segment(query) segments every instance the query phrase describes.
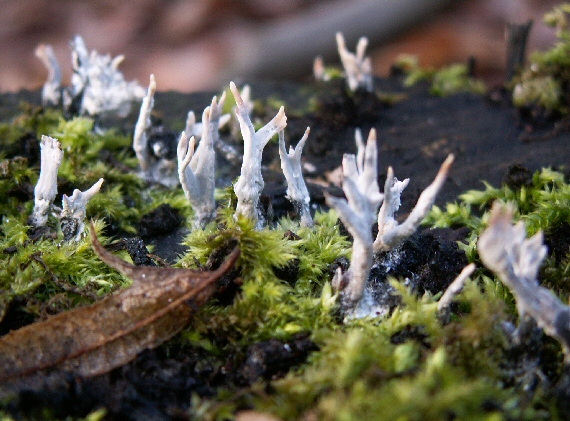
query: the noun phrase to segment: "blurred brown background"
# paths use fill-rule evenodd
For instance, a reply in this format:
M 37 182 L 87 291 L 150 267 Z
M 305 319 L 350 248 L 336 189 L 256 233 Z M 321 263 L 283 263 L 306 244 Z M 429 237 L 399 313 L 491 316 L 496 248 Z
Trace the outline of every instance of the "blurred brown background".
M 370 40 L 369 54 L 372 58 L 376 75 L 385 76 L 395 57 L 402 52 L 418 55 L 422 66 L 440 66 L 456 62 L 464 62 L 472 55 L 477 61 L 477 75 L 492 84 L 503 80 L 505 58 L 504 27 L 507 22 L 521 23 L 531 19 L 535 21 L 529 40 L 529 51 L 547 48 L 554 40 L 553 31 L 542 23 L 542 14 L 560 2 L 548 0 L 375 0 L 345 1 L 307 0 L 196 0 L 192 1 L 162 0 L 0 0 L 0 91 L 14 91 L 23 88 L 34 89 L 42 86 L 47 72 L 33 53 L 39 43 L 52 44 L 64 74 L 64 83 L 68 84 L 71 71 L 69 43 L 75 34 L 83 35 L 88 49 L 115 56 L 123 53 L 126 57 L 120 68 L 128 80 L 135 79 L 146 86 L 150 72 L 156 75 L 159 90 L 177 90 L 185 92 L 219 88 L 231 79 L 297 77 L 310 75 L 313 57 L 318 54 L 325 56 L 325 64 L 338 63 L 334 34 L 339 30 L 344 32 L 349 49 L 353 50 L 358 36 L 367 35 Z

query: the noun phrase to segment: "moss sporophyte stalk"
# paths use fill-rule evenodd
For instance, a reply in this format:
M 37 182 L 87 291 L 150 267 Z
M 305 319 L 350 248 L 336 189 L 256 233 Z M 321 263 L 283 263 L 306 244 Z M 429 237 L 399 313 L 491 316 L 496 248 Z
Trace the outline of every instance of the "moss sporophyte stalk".
M 51 71 L 43 92 L 44 107 L 27 106 L 12 121 L 0 123 L 0 349 L 1 416 L 37 419 L 25 406 L 25 396 L 55 396 L 60 400 L 38 401 L 41 414 L 54 419 L 94 419 L 123 412 L 126 401 L 133 412 L 141 395 L 157 414 L 208 420 L 232 419 L 243 409 L 285 420 L 439 420 L 564 419 L 570 376 L 567 366 L 570 324 L 569 248 L 564 236 L 570 231 L 570 186 L 562 172 L 544 168 L 521 182 L 469 191 L 441 208 L 432 204 L 458 169 L 446 152 L 408 216 L 400 221 L 396 216 L 408 179 L 399 182 L 390 166 L 381 193 L 379 184 L 377 131 L 363 126 L 369 137 L 365 144 L 359 130 L 341 163 L 343 193 L 327 191 L 318 208 L 302 155 L 319 138 L 319 119 L 294 123 L 299 110 L 271 106 L 269 100 L 252 100 L 249 87 L 209 97 L 199 126 L 192 111 L 174 132 L 157 120 L 153 110 L 157 82 L 152 75 L 146 97 L 135 83 L 127 83 L 117 69 L 120 60 L 88 53 L 80 37 L 73 44 L 74 87 L 62 89 L 59 65 L 47 45 L 36 52 Z M 356 102 L 360 95 L 375 95 L 364 38 L 350 54 L 340 33 L 337 40 L 347 81 L 343 95 Z M 138 121 L 130 120 L 127 130 L 105 128 L 103 114 L 127 111 L 127 99 L 142 99 Z M 280 194 L 293 202 L 289 215 L 261 195 L 267 179 L 274 181 L 276 172 L 285 187 Z M 62 404 L 74 393 L 85 398 L 76 412 Z M 561 39 L 565 39 L 565 6 L 555 12 Z M 130 393 L 120 395 L 121 406 L 98 390 L 117 391 L 119 386 Z M 47 333 L 58 326 L 49 355 L 42 351 Z M 458 236 L 451 240 L 435 234 L 444 227 Z M 289 130 L 296 145 L 287 152 L 285 145 Z M 319 84 L 332 84 L 323 69 Z M 110 87 L 121 93 L 120 98 L 108 95 Z M 233 173 L 227 168 L 239 158 Z

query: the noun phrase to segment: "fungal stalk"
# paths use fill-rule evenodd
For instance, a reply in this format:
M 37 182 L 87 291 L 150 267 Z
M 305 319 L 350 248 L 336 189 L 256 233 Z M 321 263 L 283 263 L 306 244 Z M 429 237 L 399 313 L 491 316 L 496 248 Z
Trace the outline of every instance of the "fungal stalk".
M 349 88 L 355 92 L 359 87 L 373 93 L 373 83 L 371 61 L 369 57 L 364 57 L 368 43 L 367 37 L 361 37 L 358 42 L 356 49 L 356 53 L 352 53 L 347 50 L 344 37 L 342 33 L 338 32 L 336 36 L 338 51 L 342 63 Z
M 472 263 L 467 265 L 448 287 L 444 293 L 438 301 L 438 312 L 439 318 L 445 322 L 449 322 L 450 316 L 450 307 L 453 300 L 462 291 L 467 280 L 475 270 L 476 265 Z
M 250 118 L 247 105 L 242 98 L 235 84 L 231 81 L 230 88 L 236 100 L 236 115 L 239 121 L 240 128 L 244 142 L 244 154 L 240 176 L 234 188 L 238 201 L 236 211 L 236 215 L 242 215 L 256 221 L 259 228 L 263 222 L 259 220 L 257 207 L 260 194 L 264 186 L 261 170 L 262 153 L 265 146 L 274 135 L 285 128 L 287 119 L 284 110 L 282 106 L 276 116 L 262 128 L 256 132 Z
M 135 100 L 139 100 L 144 97 L 144 90 L 136 81 L 126 82 L 123 75 L 118 69 L 119 64 L 123 61 L 124 56 L 120 55 L 114 58 L 108 55 L 100 55 L 95 51 L 88 52 L 82 37 L 76 36 L 72 43 L 72 64 L 74 73 L 72 77 L 72 86 L 64 100 L 64 104 L 68 110 L 76 102 L 80 103 L 80 114 L 98 115 L 108 112 L 114 112 L 120 117 L 124 117 L 130 112 L 131 102 Z
M 519 325 L 513 338 L 518 342 L 529 323 L 536 322 L 546 333 L 560 342 L 563 348 L 567 362 L 570 361 L 570 308 L 564 304 L 548 289 L 540 286 L 537 279 L 538 272 L 542 262 L 547 254 L 547 249 L 543 242 L 543 235 L 540 231 L 530 238 L 526 239 L 526 229 L 523 220 L 512 226 L 513 207 L 495 201 L 490 212 L 489 224 L 486 230 L 480 235 L 477 246 L 480 257 L 485 266 L 492 270 L 509 289 L 515 297 L 519 318 Z
M 135 128 L 133 139 L 133 148 L 139 161 L 142 178 L 148 181 L 156 182 L 168 187 L 174 187 L 178 185 L 179 181 L 176 169 L 177 165 L 176 156 L 177 137 L 174 133 L 166 131 L 163 127 L 153 128 L 150 118 L 154 103 L 154 95 L 156 91 L 156 82 L 153 74 L 151 75 L 147 93 L 142 102 L 138 119 Z
M 203 228 L 215 215 L 215 202 L 214 198 L 215 186 L 215 155 L 214 146 L 219 137 L 218 130 L 220 123 L 225 96 L 225 91 L 218 104 L 217 96 L 213 98 L 211 105 L 204 110 L 202 120 L 203 127 L 201 141 L 195 150 L 196 137 L 192 136 L 189 141 L 187 135 L 184 131 L 181 136 L 177 151 L 178 161 L 178 171 L 179 179 L 183 189 L 195 212 L 195 225 Z
M 34 210 L 30 220 L 35 227 L 40 227 L 45 225 L 47 221 L 49 212 L 57 192 L 57 178 L 58 170 L 63 158 L 63 152 L 59 141 L 48 136 L 42 135 L 40 146 L 41 150 L 40 159 L 40 175 L 36 186 L 34 190 Z
M 154 103 L 154 95 L 156 91 L 156 83 L 154 75 L 151 73 L 149 86 L 146 95 L 142 100 L 139 116 L 135 128 L 133 140 L 133 148 L 138 159 L 141 171 L 142 171 L 146 178 L 152 178 L 150 172 L 153 163 L 148 146 L 148 130 L 151 126 L 151 121 L 150 117 Z
M 384 193 L 384 198 L 378 216 L 378 234 L 374 243 L 374 252 L 378 253 L 389 250 L 394 248 L 415 232 L 431 208 L 439 192 L 446 180 L 451 166 L 454 160 L 454 155 L 450 154 L 440 168 L 434 180 L 421 194 L 415 206 L 408 217 L 402 224 L 398 224 L 394 216 L 401 203 L 400 198 L 402 192 L 408 184 L 409 180 L 399 181 L 394 177 L 393 169 L 389 167 L 385 184 Z
M 42 105 L 59 105 L 61 98 L 61 90 L 62 76 L 60 67 L 51 45 L 40 44 L 35 50 L 35 54 L 42 62 L 48 71 L 48 77 L 42 88 Z
M 341 307 L 349 309 L 356 308 L 363 295 L 373 261 L 373 241 L 371 229 L 375 219 L 377 211 L 383 196 L 379 191 L 377 180 L 377 158 L 376 131 L 371 129 L 365 149 L 365 154 L 362 167 L 358 167 L 356 157 L 351 154 L 344 154 L 342 166 L 344 179 L 342 185 L 347 200 L 326 195 L 326 203 L 337 211 L 341 220 L 353 237 L 352 258 L 349 269 L 344 273 L 339 269 L 333 281 L 333 285 L 340 293 Z
M 64 241 L 74 240 L 79 241 L 83 235 L 85 227 L 84 222 L 86 215 L 86 207 L 88 202 L 93 196 L 99 192 L 104 179 L 100 178 L 93 186 L 84 192 L 82 192 L 78 189 L 74 190 L 71 196 L 63 195 L 62 207 L 62 211 L 59 217 L 61 224 L 61 228 L 64 235 Z
M 303 148 L 310 132 L 310 128 L 308 126 L 303 136 L 294 149 L 291 145 L 289 153 L 287 153 L 285 143 L 284 134 L 283 130 L 279 132 L 279 153 L 281 161 L 281 166 L 287 182 L 287 196 L 294 206 L 301 219 L 301 226 L 312 227 L 314 224 L 310 211 L 310 196 L 303 177 L 301 163 L 301 156 Z

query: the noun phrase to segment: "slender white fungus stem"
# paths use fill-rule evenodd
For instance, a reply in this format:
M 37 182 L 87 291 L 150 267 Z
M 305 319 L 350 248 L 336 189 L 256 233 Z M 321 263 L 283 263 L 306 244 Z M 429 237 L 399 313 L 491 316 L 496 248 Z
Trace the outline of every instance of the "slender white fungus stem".
M 371 61 L 369 57 L 365 57 L 365 53 L 368 43 L 368 39 L 365 37 L 360 38 L 357 45 L 356 53 L 352 53 L 347 50 L 343 34 L 339 32 L 336 35 L 338 50 L 344 69 L 348 85 L 351 90 L 355 92 L 358 88 L 362 88 L 370 92 L 373 92 L 373 83 Z
M 401 193 L 407 185 L 409 180 L 399 181 L 394 177 L 392 167 L 388 169 L 384 192 L 384 199 L 378 215 L 378 234 L 374 244 L 374 252 L 377 253 L 390 250 L 398 245 L 406 238 L 412 235 L 417 229 L 431 208 L 439 192 L 446 180 L 451 166 L 454 160 L 454 155 L 450 154 L 444 162 L 434 180 L 421 194 L 416 205 L 408 217 L 402 224 L 398 224 L 394 217 L 395 212 L 399 209 Z
M 264 186 L 261 170 L 262 153 L 265 146 L 274 135 L 285 128 L 287 119 L 284 110 L 282 106 L 276 116 L 262 128 L 256 132 L 250 118 L 247 105 L 242 98 L 235 84 L 230 81 L 230 88 L 236 100 L 236 115 L 239 121 L 241 131 L 244 142 L 244 154 L 240 176 L 234 188 L 238 201 L 236 211 L 236 215 L 242 215 L 257 221 L 258 228 L 261 221 L 259 222 L 257 206 L 259 201 L 259 197 Z
M 178 174 L 183 189 L 195 212 L 195 225 L 203 228 L 215 215 L 215 202 L 214 198 L 215 186 L 215 156 L 214 145 L 219 137 L 218 129 L 225 99 L 225 91 L 218 104 L 217 96 L 213 98 L 211 105 L 204 110 L 202 120 L 202 137 L 197 149 L 195 151 L 195 136 L 191 137 L 189 142 L 186 132 L 182 133 L 177 151 L 178 161 Z
M 57 192 L 57 178 L 58 170 L 63 158 L 63 152 L 59 141 L 48 136 L 42 135 L 40 147 L 41 148 L 40 159 L 40 175 L 36 186 L 34 190 L 34 210 L 31 219 L 33 225 L 37 227 L 44 226 L 47 221 L 49 212 Z
M 48 77 L 42 89 L 42 103 L 45 105 L 59 105 L 61 98 L 61 90 L 62 76 L 60 67 L 51 45 L 40 44 L 35 51 L 35 55 L 41 60 L 48 71 Z
M 355 309 L 363 295 L 373 261 L 373 242 L 371 228 L 374 222 L 379 205 L 383 197 L 380 193 L 377 181 L 377 157 L 376 132 L 372 128 L 367 141 L 362 171 L 359 171 L 355 156 L 351 154 L 345 154 L 343 158 L 343 187 L 347 200 L 325 195 L 327 204 L 337 211 L 341 220 L 353 237 L 352 258 L 349 269 L 344 273 L 338 272 L 333 281 L 334 287 L 340 291 L 341 304 L 344 308 Z
M 485 266 L 492 270 L 509 289 L 515 297 L 520 322 L 519 327 L 515 333 L 515 339 L 519 339 L 521 328 L 527 318 L 535 321 L 546 333 L 559 341 L 563 347 L 567 363 L 570 358 L 570 308 L 559 300 L 550 290 L 539 285 L 537 278 L 540 267 L 547 254 L 547 248 L 543 243 L 543 235 L 540 231 L 530 238 L 526 239 L 526 229 L 523 220 L 512 226 L 512 220 L 514 212 L 512 206 L 495 202 L 491 209 L 488 228 L 479 236 L 477 247 L 481 259 Z
M 301 157 L 303 148 L 310 132 L 310 128 L 308 126 L 303 136 L 295 148 L 291 146 L 288 154 L 285 145 L 284 132 L 282 129 L 279 133 L 279 153 L 281 161 L 281 167 L 285 176 L 288 186 L 287 191 L 287 195 L 294 205 L 301 218 L 301 225 L 307 227 L 312 227 L 314 224 L 310 211 L 310 196 L 303 178 L 301 163 Z
M 74 190 L 71 196 L 63 195 L 62 207 L 62 211 L 59 218 L 62 222 L 62 230 L 64 233 L 65 240 L 73 238 L 77 241 L 79 241 L 84 232 L 85 227 L 84 222 L 86 215 L 86 207 L 88 202 L 93 196 L 99 192 L 104 181 L 101 177 L 93 186 L 84 192 L 82 192 L 78 189 Z M 70 229 L 66 229 L 64 222 L 68 221 L 71 220 Z

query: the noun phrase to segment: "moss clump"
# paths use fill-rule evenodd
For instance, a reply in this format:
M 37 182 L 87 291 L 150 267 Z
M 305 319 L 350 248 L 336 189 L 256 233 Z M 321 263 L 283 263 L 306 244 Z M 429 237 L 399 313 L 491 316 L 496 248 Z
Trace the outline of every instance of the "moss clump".
M 544 22 L 556 30 L 557 41 L 551 49 L 543 52 L 536 52 L 532 55 L 529 65 L 524 68 L 520 74 L 513 79 L 513 101 L 516 107 L 536 107 L 566 115 L 569 110 L 568 94 L 570 87 L 570 32 L 568 22 L 568 13 L 570 13 L 570 3 L 565 3 L 556 7 L 544 16 Z
M 417 57 L 408 55 L 401 55 L 394 64 L 393 68 L 405 74 L 404 86 L 410 87 L 422 81 L 426 81 L 431 83 L 430 93 L 435 96 L 443 97 L 463 92 L 469 92 L 477 94 L 483 94 L 486 90 L 485 83 L 470 76 L 468 67 L 463 64 L 455 64 L 439 69 L 420 68 Z

